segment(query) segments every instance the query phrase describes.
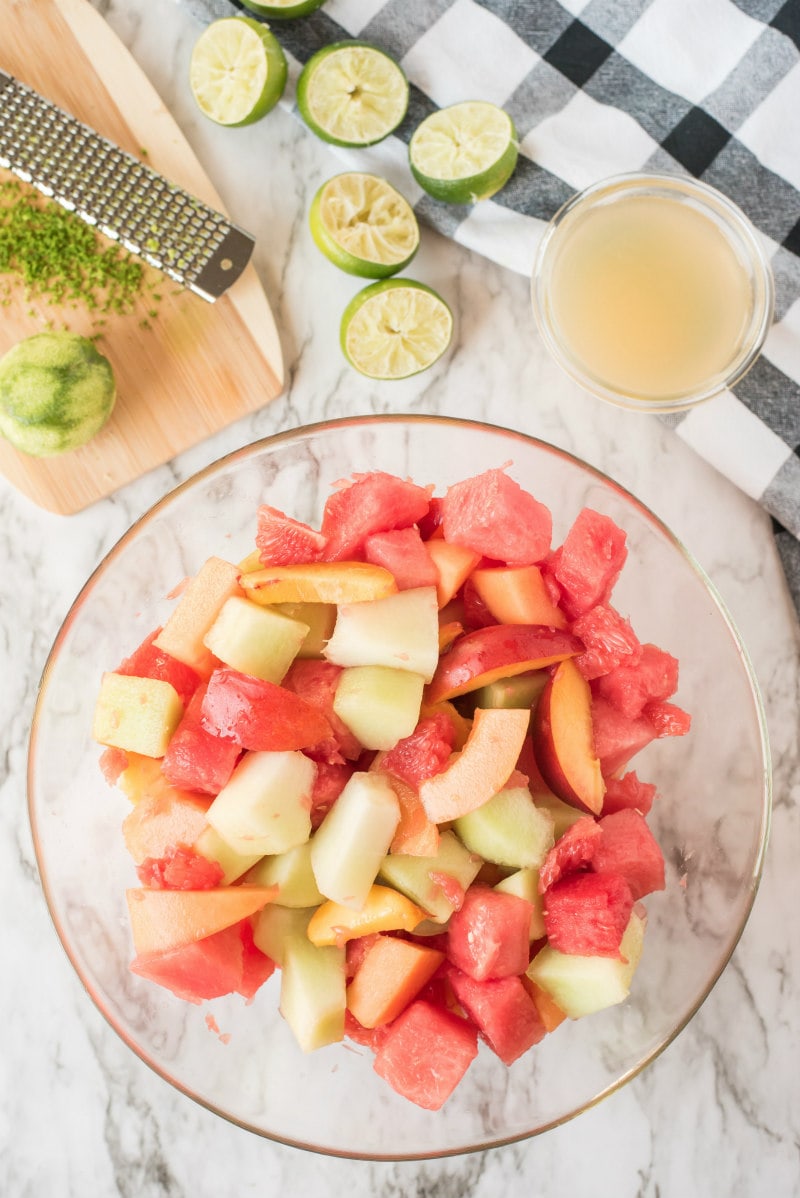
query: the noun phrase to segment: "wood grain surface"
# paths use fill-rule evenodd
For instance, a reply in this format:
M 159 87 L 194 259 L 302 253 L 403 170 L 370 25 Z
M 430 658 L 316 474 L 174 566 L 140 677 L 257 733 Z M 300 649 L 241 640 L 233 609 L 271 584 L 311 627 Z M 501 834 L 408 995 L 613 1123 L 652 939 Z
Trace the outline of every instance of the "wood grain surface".
M 62 515 L 77 512 L 279 395 L 283 385 L 283 366 L 279 340 L 269 304 L 253 267 L 249 266 L 227 294 L 211 305 L 153 270 L 149 273 L 160 301 L 145 290 L 130 314 L 109 316 L 96 344 L 113 365 L 118 391 L 114 412 L 104 429 L 83 448 L 55 457 L 41 459 L 21 454 L 0 437 L 0 473 L 38 505 Z M 198 198 L 224 212 L 223 205 L 178 127 L 133 58 L 88 0 L 1 0 L 0 67 L 129 152 L 137 155 L 146 150 L 146 163 Z M 89 336 L 98 332 L 95 315 L 81 307 L 67 309 L 26 297 L 22 285 L 14 284 L 11 303 L 4 306 L 0 323 L 0 356 L 22 338 L 43 330 L 49 322 Z

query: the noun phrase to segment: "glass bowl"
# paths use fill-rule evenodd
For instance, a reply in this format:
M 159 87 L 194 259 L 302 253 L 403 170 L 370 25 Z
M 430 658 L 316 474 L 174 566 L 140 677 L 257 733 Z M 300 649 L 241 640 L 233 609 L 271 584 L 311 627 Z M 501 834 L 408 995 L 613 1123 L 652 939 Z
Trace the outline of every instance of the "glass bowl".
M 62 944 L 96 1006 L 131 1049 L 168 1082 L 209 1109 L 246 1129 L 292 1146 L 361 1159 L 418 1159 L 481 1149 L 535 1135 L 576 1115 L 633 1077 L 679 1033 L 710 992 L 738 941 L 755 896 L 768 829 L 770 798 L 768 744 L 761 702 L 744 647 L 713 587 L 679 542 L 649 510 L 606 476 L 563 451 L 515 432 L 467 421 L 423 416 L 378 416 L 338 420 L 276 435 L 222 458 L 161 500 L 123 536 L 86 583 L 65 620 L 46 663 L 33 724 L 29 765 L 29 814 L 44 891 Z M 607 514 L 627 530 L 629 557 L 613 599 L 644 641 L 653 641 L 680 658 L 682 676 L 676 700 L 694 716 L 689 736 L 654 742 L 634 759 L 640 777 L 657 782 L 659 796 L 649 819 L 666 855 L 667 888 L 649 897 L 644 955 L 627 1002 L 596 1015 L 563 1025 L 508 1069 L 484 1045 L 461 1084 L 439 1112 L 423 1111 L 395 1094 L 373 1071 L 371 1053 L 349 1041 L 304 1056 L 278 1012 L 278 979 L 274 975 L 248 1006 L 238 995 L 194 1007 L 128 971 L 132 953 L 124 891 L 137 880 L 119 828 L 129 806 L 121 791 L 108 788 L 97 765 L 101 750 L 90 734 L 100 674 L 130 652 L 170 611 L 169 591 L 213 553 L 237 562 L 252 549 L 257 504 L 265 501 L 301 519 L 316 522 L 332 484 L 356 471 L 378 468 L 443 488 L 467 476 L 511 462 L 509 473 L 553 508 L 555 545 L 584 504 Z
M 774 285 L 770 266 L 756 230 L 740 208 L 715 188 L 687 177 L 652 174 L 627 174 L 600 181 L 572 197 L 552 218 L 538 247 L 531 281 L 534 312 L 543 341 L 563 370 L 590 393 L 619 406 L 648 413 L 684 410 L 712 397 L 739 380 L 759 356 L 773 317 Z

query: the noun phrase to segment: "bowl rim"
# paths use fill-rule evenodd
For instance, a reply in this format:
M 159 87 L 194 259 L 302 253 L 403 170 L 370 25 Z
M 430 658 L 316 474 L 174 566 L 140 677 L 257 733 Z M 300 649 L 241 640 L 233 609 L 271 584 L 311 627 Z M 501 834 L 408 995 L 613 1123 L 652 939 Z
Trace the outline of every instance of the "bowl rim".
M 772 324 L 775 300 L 775 285 L 771 266 L 758 232 L 747 214 L 723 192 L 703 181 L 690 176 L 665 172 L 636 171 L 619 174 L 601 179 L 573 194 L 548 221 L 538 245 L 531 277 L 531 297 L 536 325 L 548 351 L 563 371 L 586 391 L 598 398 L 628 410 L 652 414 L 685 411 L 720 394 L 740 381 L 759 357 Z M 595 375 L 566 346 L 557 331 L 547 293 L 550 257 L 558 248 L 560 234 L 576 214 L 647 191 L 672 194 L 678 200 L 693 204 L 725 231 L 728 241 L 735 239 L 746 253 L 748 271 L 753 282 L 753 302 L 746 336 L 730 364 L 707 380 L 704 386 L 675 394 L 642 398 Z
M 768 727 L 759 684 L 744 642 L 717 588 L 684 544 L 648 506 L 621 484 L 577 455 L 532 435 L 505 426 L 472 419 L 422 413 L 386 413 L 343 417 L 297 426 L 258 439 L 217 458 L 169 490 L 138 517 L 100 559 L 72 601 L 49 650 L 38 684 L 28 744 L 27 769 L 27 808 L 37 866 L 48 913 L 62 947 L 86 993 L 111 1029 L 145 1065 L 180 1093 L 231 1124 L 271 1142 L 332 1158 L 373 1162 L 396 1162 L 434 1160 L 475 1153 L 526 1141 L 565 1124 L 594 1107 L 639 1075 L 680 1035 L 709 996 L 729 962 L 747 925 L 761 880 L 770 831 L 772 804 L 772 772 Z M 54 663 L 86 597 L 141 528 L 186 491 L 236 462 L 280 444 L 343 428 L 381 424 L 438 424 L 511 437 L 575 464 L 626 499 L 676 548 L 707 591 L 732 638 L 748 680 L 758 724 L 761 756 L 761 811 L 758 848 L 748 882 L 746 902 L 739 925 L 727 949 L 693 1005 L 667 1036 L 631 1067 L 580 1106 L 531 1130 L 485 1137 L 480 1143 L 431 1151 L 361 1153 L 313 1144 L 262 1128 L 232 1114 L 199 1095 L 151 1057 L 112 1016 L 99 993 L 81 969 L 60 920 L 44 866 L 35 807 L 35 762 L 40 720 Z

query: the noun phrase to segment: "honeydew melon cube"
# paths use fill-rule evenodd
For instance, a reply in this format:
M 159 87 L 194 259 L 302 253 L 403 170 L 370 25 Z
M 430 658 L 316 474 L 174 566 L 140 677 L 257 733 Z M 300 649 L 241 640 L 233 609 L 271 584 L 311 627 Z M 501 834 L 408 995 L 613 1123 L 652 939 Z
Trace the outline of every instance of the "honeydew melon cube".
M 620 959 L 607 957 L 566 954 L 547 945 L 536 955 L 526 971 L 529 978 L 547 992 L 561 1010 L 569 1017 L 575 1019 L 620 1003 L 628 996 L 633 976 L 641 958 L 645 926 L 644 919 L 633 912 L 620 944 Z
M 486 860 L 501 865 L 518 868 L 538 869 L 554 842 L 553 820 L 548 813 L 536 807 L 528 787 L 506 787 L 479 807 L 455 820 L 454 827 L 463 844 Z
M 283 968 L 286 946 L 290 941 L 299 937 L 307 938 L 307 927 L 316 907 L 302 908 L 292 908 L 276 903 L 269 903 L 259 912 L 255 919 L 253 937 L 255 945 L 279 967 Z
M 335 946 L 316 946 L 305 936 L 288 936 L 284 945 L 281 973 L 280 1011 L 292 1030 L 302 1050 L 308 1052 L 344 1039 L 346 997 L 345 948 Z
M 309 630 L 309 625 L 291 618 L 271 607 L 263 607 L 241 596 L 233 596 L 224 603 L 217 617 L 204 637 L 204 643 L 213 655 L 232 668 L 266 681 L 280 683 L 296 656 Z
M 434 587 L 404 589 L 380 599 L 339 605 L 334 632 L 325 648 L 325 658 L 343 667 L 377 665 L 405 670 L 422 675 L 426 683 L 432 679 L 439 659 L 439 627 L 436 591 Z
M 317 886 L 311 863 L 311 841 L 309 840 L 282 853 L 265 857 L 251 869 L 246 881 L 251 884 L 267 886 L 276 884 L 279 888 L 277 900 L 283 907 L 296 908 L 314 907 L 325 900 Z
M 548 793 L 534 793 L 533 797 L 535 805 L 539 810 L 547 814 L 552 819 L 555 840 L 559 839 L 575 822 L 586 814 L 586 812 L 564 802 L 556 796 Z
M 223 875 L 219 885 L 229 885 L 243 875 L 260 860 L 261 854 L 242 854 L 233 849 L 219 834 L 213 826 L 209 825 L 204 828 L 193 845 L 193 849 L 208 860 L 217 862 L 223 870 Z
M 363 905 L 393 838 L 400 818 L 400 807 L 394 790 L 386 777 L 378 773 L 355 772 L 350 778 L 315 833 L 311 845 L 311 862 L 318 887 L 325 897 L 358 911 Z
M 333 704 L 334 711 L 366 749 L 387 750 L 412 733 L 417 726 L 425 681 L 422 675 L 384 666 L 357 666 L 344 669 L 340 676 Z
M 301 659 L 320 658 L 327 642 L 332 635 L 336 619 L 337 609 L 335 604 L 319 602 L 288 602 L 274 606 L 275 610 L 308 626 L 308 631 L 296 656 Z
M 219 557 L 210 557 L 188 583 L 166 623 L 154 641 L 155 646 L 193 668 L 204 677 L 208 677 L 214 668 L 214 656 L 205 645 L 203 639 L 228 598 L 243 594 L 238 582 L 239 568 Z
M 235 768 L 230 780 L 212 802 L 206 814 L 207 821 L 234 851 L 245 856 L 260 856 L 281 853 L 308 840 L 311 830 L 310 810 L 312 790 L 316 774 L 315 763 L 299 751 L 262 751 L 245 753 Z
M 97 742 L 152 758 L 162 758 L 183 712 L 183 703 L 171 684 L 163 680 L 130 676 L 107 672 L 102 677 L 93 720 L 93 737 Z
M 543 938 L 546 933 L 544 918 L 544 910 L 543 897 L 539 892 L 538 886 L 539 880 L 539 870 L 535 868 L 521 868 L 508 876 L 495 885 L 494 889 L 522 898 L 531 903 L 533 910 L 531 915 L 530 930 L 529 934 L 531 941 Z
M 440 835 L 438 853 L 427 858 L 408 854 L 388 854 L 380 864 L 379 879 L 400 891 L 428 913 L 435 923 L 445 925 L 458 904 L 448 894 L 466 891 L 477 875 L 482 863 L 481 858 L 465 847 L 452 830 L 445 830 Z M 444 888 L 439 882 L 445 881 Z

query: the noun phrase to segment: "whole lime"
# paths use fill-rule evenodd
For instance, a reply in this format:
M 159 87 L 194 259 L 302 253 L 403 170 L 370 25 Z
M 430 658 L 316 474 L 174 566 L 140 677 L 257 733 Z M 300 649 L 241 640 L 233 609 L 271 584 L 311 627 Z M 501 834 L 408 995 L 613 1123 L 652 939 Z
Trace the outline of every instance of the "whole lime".
M 91 439 L 105 423 L 111 413 L 116 395 L 115 379 L 110 363 L 86 337 L 64 331 L 36 334 L 17 343 L 0 361 L 0 432 L 17 450 L 38 457 L 52 456 L 77 448 Z

